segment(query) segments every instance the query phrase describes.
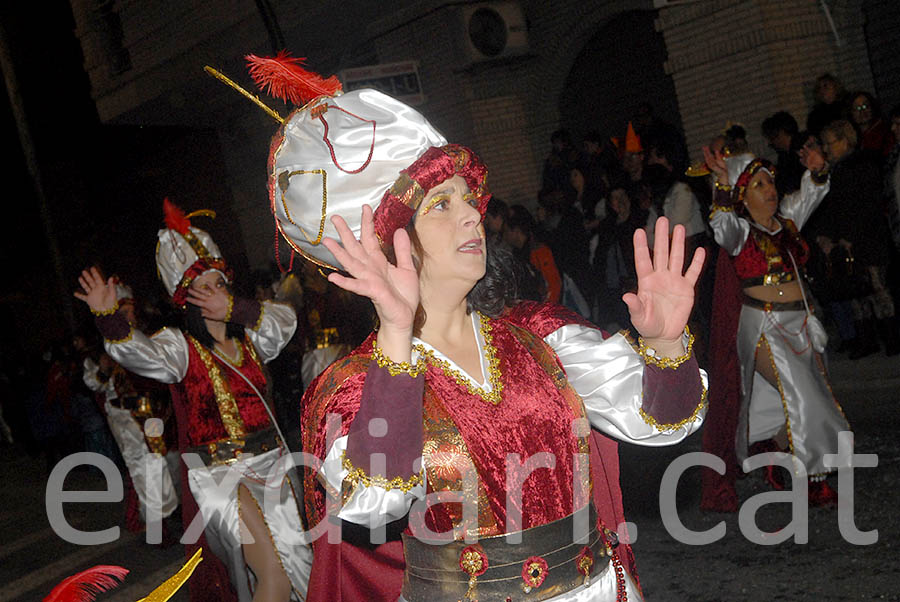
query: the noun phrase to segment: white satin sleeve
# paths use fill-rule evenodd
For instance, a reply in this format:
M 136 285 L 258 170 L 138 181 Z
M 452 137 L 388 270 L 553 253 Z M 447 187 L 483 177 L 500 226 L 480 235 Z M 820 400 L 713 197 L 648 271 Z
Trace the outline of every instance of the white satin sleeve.
M 113 399 L 117 397 L 114 386 L 113 379 L 108 379 L 105 383 L 99 379 L 99 365 L 90 358 L 85 358 L 83 364 L 83 381 L 88 388 L 94 392 L 103 392 L 107 399 Z
M 186 376 L 189 360 L 187 340 L 178 328 L 165 328 L 149 337 L 139 330 L 133 329 L 127 338 L 121 341 L 104 340 L 104 346 L 110 357 L 125 368 L 142 376 L 168 384 L 179 383 Z
M 267 301 L 262 303 L 260 316 L 256 326 L 245 330 L 250 340 L 258 352 L 262 360 L 267 363 L 276 357 L 292 338 L 297 327 L 297 316 L 292 307 L 286 304 Z
M 338 515 L 340 519 L 373 529 L 399 519 L 408 513 L 412 504 L 418 499 L 423 499 L 426 493 L 425 472 L 421 471 L 422 481 L 407 492 L 397 489 L 386 489 L 375 485 L 365 486 L 358 483 L 351 495 L 342 506 Z M 320 470 L 320 475 L 331 489 L 341 493 L 343 482 L 350 472 L 343 466 L 342 457 L 347 448 L 348 436 L 344 436 L 335 440 Z
M 794 222 L 798 230 L 802 228 L 811 215 L 818 207 L 830 189 L 830 178 L 823 184 L 817 184 L 813 181 L 811 173 L 807 170 L 802 177 L 800 189 L 784 197 L 781 202 L 779 209 L 780 214 Z
M 544 341 L 552 347 L 561 361 L 569 383 L 582 398 L 591 425 L 604 433 L 621 440 L 647 446 L 663 446 L 678 443 L 699 428 L 705 414 L 705 406 L 696 412 L 691 419 L 676 428 L 661 430 L 641 416 L 643 382 L 645 362 L 621 333 L 604 339 L 600 330 L 577 324 L 568 324 L 545 336 Z M 700 373 L 703 389 L 707 389 L 707 375 L 701 368 Z M 698 408 L 704 402 L 697 399 Z
M 727 208 L 714 207 L 709 220 L 715 240 L 719 246 L 733 256 L 737 256 L 741 251 L 749 235 L 750 225 L 747 220 L 737 215 L 733 209 Z

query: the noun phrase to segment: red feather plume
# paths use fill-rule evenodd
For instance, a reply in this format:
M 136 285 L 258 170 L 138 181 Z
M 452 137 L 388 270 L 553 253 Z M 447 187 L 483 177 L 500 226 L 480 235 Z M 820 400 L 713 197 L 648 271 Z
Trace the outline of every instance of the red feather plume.
M 178 207 L 165 198 L 163 204 L 166 227 L 182 234 L 186 234 L 190 226 L 190 222 L 183 210 Z
M 71 576 L 59 583 L 42 602 L 93 602 L 98 594 L 112 589 L 118 586 L 120 581 L 128 574 L 129 570 L 119 566 L 105 565 L 98 565 Z
M 245 57 L 248 63 L 249 73 L 259 87 L 272 96 L 278 97 L 287 102 L 300 106 L 319 96 L 332 96 L 343 89 L 337 77 L 333 75 L 326 79 L 315 73 L 301 67 L 306 58 L 292 58 L 286 51 L 282 50 L 274 57 L 260 57 L 251 54 Z

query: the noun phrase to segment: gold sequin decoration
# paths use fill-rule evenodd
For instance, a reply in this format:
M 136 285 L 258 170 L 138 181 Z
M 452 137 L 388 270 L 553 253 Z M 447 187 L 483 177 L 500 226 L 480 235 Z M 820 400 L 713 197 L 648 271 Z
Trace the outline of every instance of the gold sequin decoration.
M 341 454 L 342 467 L 350 472 L 344 479 L 344 483 L 354 487 L 361 483 L 364 487 L 375 486 L 388 490 L 398 489 L 403 492 L 406 493 L 416 486 L 422 484 L 422 480 L 420 475 L 416 474 L 405 480 L 400 477 L 396 477 L 389 480 L 385 477 L 381 475 L 377 475 L 369 476 L 363 469 L 354 467 L 351 461 L 346 456 L 346 451 Z
M 254 331 L 258 331 L 262 324 L 266 305 L 264 303 L 260 305 L 260 313 L 256 323 L 251 329 Z
M 690 416 L 676 423 L 660 423 L 652 416 L 646 413 L 643 408 L 639 408 L 639 413 L 644 422 L 652 426 L 656 429 L 662 432 L 671 432 L 697 420 L 700 413 L 706 406 L 708 402 L 707 388 L 701 384 L 702 388 L 701 398 L 699 403 L 695 408 Z
M 327 175 L 324 169 L 317 169 L 315 170 L 299 170 L 288 172 L 283 172 L 279 175 L 278 182 L 281 189 L 281 200 L 286 217 L 290 223 L 298 228 L 309 243 L 313 245 L 319 245 L 322 239 L 326 222 L 327 204 Z M 286 203 L 285 195 L 289 185 L 289 180 L 293 175 L 316 174 L 321 175 L 322 179 L 322 198 L 321 217 L 317 236 L 314 240 L 310 238 L 302 227 L 293 221 Z
M 422 357 L 414 364 L 407 362 L 394 362 L 384 355 L 383 350 L 375 343 L 373 347 L 372 358 L 379 367 L 387 369 L 391 376 L 396 376 L 401 374 L 405 374 L 413 378 L 415 378 L 426 371 L 427 367 Z
M 485 350 L 485 358 L 488 363 L 489 381 L 492 387 L 491 391 L 486 391 L 474 385 L 460 372 L 456 370 L 447 362 L 434 356 L 433 352 L 420 344 L 414 345 L 413 348 L 427 361 L 440 368 L 447 375 L 453 377 L 458 384 L 463 387 L 472 395 L 477 395 L 487 402 L 497 405 L 502 401 L 502 392 L 503 388 L 501 371 L 499 367 L 500 362 L 494 347 L 489 318 L 479 312 L 480 326 L 480 331 L 484 340 Z
M 235 400 L 226 381 L 223 377 L 210 352 L 206 349 L 193 337 L 186 336 L 194 347 L 206 367 L 211 382 L 212 382 L 217 404 L 222 422 L 230 438 L 243 438 L 247 434 Z
M 117 344 L 124 343 L 130 341 L 133 337 L 134 333 L 134 329 L 130 328 L 129 332 L 124 338 L 118 339 L 104 339 L 109 343 L 113 344 Z
M 636 350 L 648 366 L 651 365 L 665 369 L 676 369 L 691 358 L 692 354 L 692 349 L 695 338 L 686 325 L 684 332 L 688 337 L 685 353 L 677 358 L 663 357 L 657 355 L 655 350 L 645 344 L 643 337 L 639 337 Z

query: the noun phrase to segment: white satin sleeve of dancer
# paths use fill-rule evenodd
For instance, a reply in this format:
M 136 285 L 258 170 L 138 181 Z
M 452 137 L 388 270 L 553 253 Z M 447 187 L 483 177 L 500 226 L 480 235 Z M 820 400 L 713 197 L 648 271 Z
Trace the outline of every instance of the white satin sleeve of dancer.
M 750 225 L 747 220 L 737 215 L 732 208 L 714 208 L 709 220 L 716 243 L 731 255 L 736 256 L 740 253 L 749 235 Z
M 374 485 L 365 486 L 357 483 L 352 494 L 342 507 L 338 515 L 340 519 L 371 528 L 376 528 L 401 518 L 408 513 L 412 504 L 419 499 L 423 499 L 426 493 L 425 472 L 421 471 L 422 482 L 405 493 L 400 489 L 387 489 Z M 344 480 L 350 472 L 342 466 L 342 456 L 346 449 L 348 437 L 344 436 L 335 440 L 320 470 L 320 476 L 333 491 L 341 492 Z
M 149 337 L 139 330 L 133 329 L 127 338 L 121 341 L 104 340 L 104 347 L 112 359 L 127 369 L 142 376 L 168 384 L 179 383 L 187 373 L 189 358 L 187 341 L 181 331 L 175 328 L 165 328 Z
M 673 430 L 661 430 L 644 420 L 640 412 L 643 401 L 642 394 L 645 362 L 621 333 L 604 339 L 600 330 L 577 324 L 568 324 L 547 335 L 543 340 L 553 348 L 562 363 L 569 383 L 583 400 L 589 421 L 593 427 L 617 439 L 647 446 L 663 446 L 677 443 L 699 428 L 705 414 L 705 408 L 695 414 L 693 419 Z M 704 390 L 707 386 L 707 376 L 704 370 L 699 371 Z M 698 407 L 702 402 L 698 399 Z
M 807 170 L 802 177 L 800 189 L 786 196 L 782 200 L 779 208 L 780 214 L 792 220 L 799 231 L 811 215 L 818 207 L 830 189 L 830 178 L 823 184 L 817 184 L 813 181 L 811 173 Z
M 281 303 L 266 301 L 262 303 L 260 318 L 255 328 L 248 327 L 245 330 L 250 340 L 258 352 L 263 362 L 267 363 L 276 357 L 292 338 L 297 326 L 297 315 L 291 306 Z

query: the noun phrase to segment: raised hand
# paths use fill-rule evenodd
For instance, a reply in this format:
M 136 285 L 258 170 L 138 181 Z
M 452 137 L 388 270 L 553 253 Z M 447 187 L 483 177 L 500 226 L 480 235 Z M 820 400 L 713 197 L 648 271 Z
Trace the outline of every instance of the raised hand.
M 645 339 L 654 339 L 662 350 L 666 341 L 670 342 L 669 349 L 680 342 L 681 336 L 692 309 L 694 300 L 694 287 L 700 274 L 705 256 L 705 249 L 698 247 L 686 272 L 682 275 L 685 243 L 685 231 L 683 226 L 676 225 L 672 236 L 671 249 L 669 243 L 669 224 L 667 218 L 661 217 L 656 221 L 654 255 L 651 261 L 646 235 L 643 229 L 636 230 L 634 236 L 635 269 L 638 281 L 637 294 L 627 293 L 622 297 L 629 309 L 633 325 Z
M 87 304 L 94 313 L 107 313 L 115 309 L 117 302 L 115 283 L 115 278 L 104 279 L 96 266 L 82 271 L 78 280 L 83 292 L 74 291 L 74 296 Z
M 382 344 L 382 332 L 411 339 L 413 324 L 420 296 L 418 275 L 413 262 L 409 237 L 405 230 L 399 229 L 394 233 L 393 244 L 397 260 L 395 265 L 388 261 L 381 248 L 375 233 L 372 207 L 363 204 L 361 234 L 359 242 L 340 215 L 331 218 L 341 239 L 341 243 L 327 237 L 322 242 L 341 264 L 349 276 L 333 273 L 328 276 L 329 281 L 344 289 L 371 299 L 376 309 L 381 326 L 378 343 Z
M 800 161 L 802 165 L 814 174 L 817 174 L 825 168 L 826 164 L 826 160 L 821 150 L 814 146 L 807 148 L 805 145 L 799 155 Z
M 723 185 L 728 183 L 727 165 L 725 161 L 724 156 L 720 151 L 712 152 L 708 146 L 704 146 L 703 149 L 704 159 L 707 166 L 712 173 L 716 175 L 717 180 Z
M 201 317 L 216 321 L 224 321 L 227 316 L 232 303 L 232 297 L 225 288 L 215 288 L 204 287 L 200 289 L 196 288 L 188 288 L 187 301 L 201 308 Z

